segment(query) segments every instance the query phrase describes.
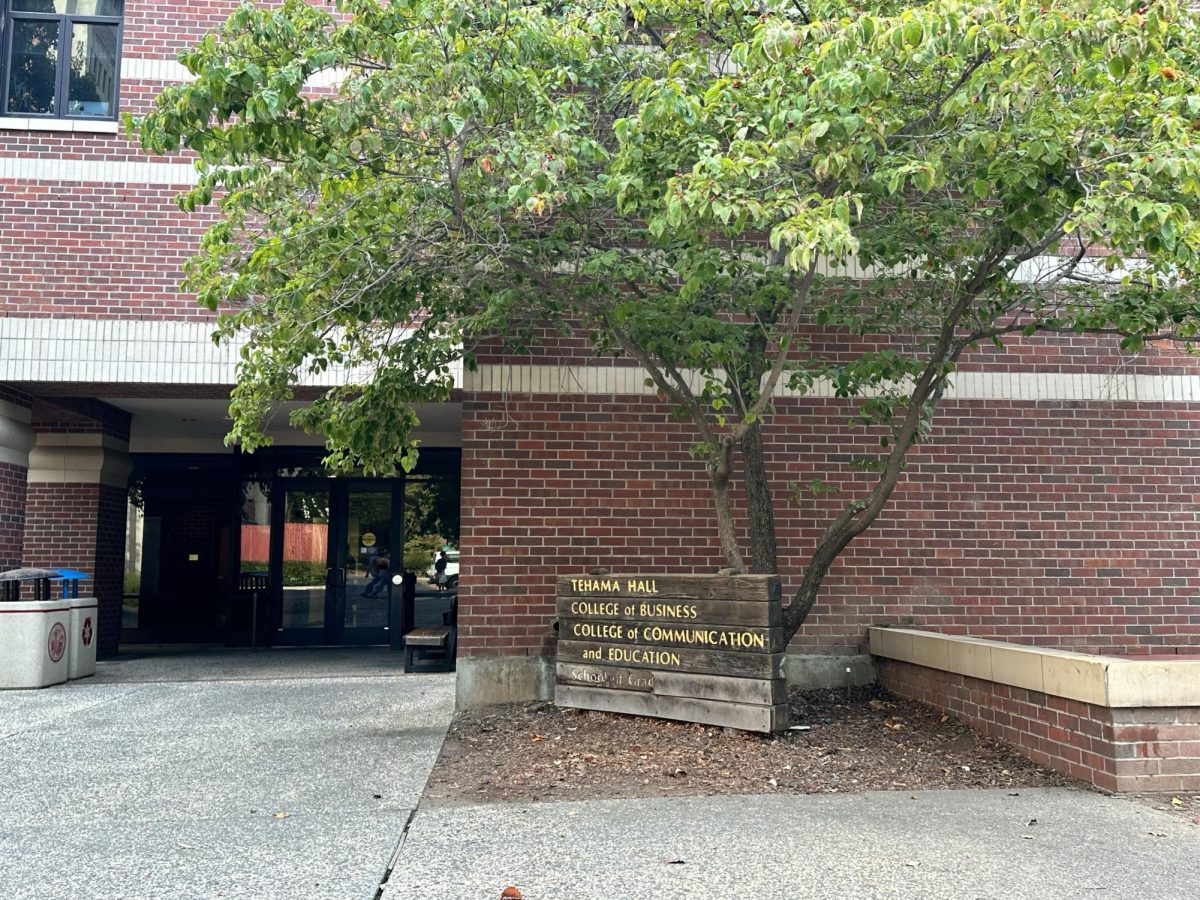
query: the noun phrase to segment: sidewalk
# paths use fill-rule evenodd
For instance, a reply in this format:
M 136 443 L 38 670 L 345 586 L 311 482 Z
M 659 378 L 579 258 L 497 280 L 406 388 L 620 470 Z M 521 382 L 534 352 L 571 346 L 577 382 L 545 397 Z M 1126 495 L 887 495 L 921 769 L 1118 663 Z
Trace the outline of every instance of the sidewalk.
M 183 655 L 102 664 L 100 678 L 44 690 L 0 692 L 0 896 L 6 900 L 79 900 L 233 898 L 240 900 L 370 900 L 374 895 L 439 751 L 453 709 L 454 675 L 383 675 L 398 665 L 396 654 L 371 651 L 218 651 L 190 661 Z M 225 680 L 172 680 L 207 676 Z
M 499 897 L 506 885 L 518 887 L 526 900 L 702 900 L 734 898 L 956 898 L 1186 898 L 1200 893 L 1200 828 L 1126 799 L 1067 789 L 1029 789 L 1016 793 L 1003 790 L 796 796 L 712 797 L 419 809 L 382 896 L 387 900 L 476 900 Z

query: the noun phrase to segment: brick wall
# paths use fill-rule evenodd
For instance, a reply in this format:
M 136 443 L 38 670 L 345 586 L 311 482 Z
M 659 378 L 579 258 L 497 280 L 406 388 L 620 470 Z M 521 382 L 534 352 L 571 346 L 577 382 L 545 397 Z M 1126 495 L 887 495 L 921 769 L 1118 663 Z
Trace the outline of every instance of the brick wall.
M 93 579 L 82 588 L 93 593 L 99 601 L 98 652 L 102 657 L 116 653 L 120 634 L 127 500 L 127 491 L 106 485 L 34 483 L 28 487 L 24 548 L 25 562 L 33 566 L 76 568 L 88 573 Z
M 1109 791 L 1200 791 L 1200 707 L 1109 708 L 884 658 L 876 658 L 880 684 L 892 692 L 948 711 L 988 734 L 1018 746 L 1032 760 Z
M 103 318 L 212 318 L 212 313 L 197 306 L 193 297 L 178 292 L 183 263 L 195 254 L 206 217 L 184 215 L 173 203 L 179 188 L 117 184 L 69 184 L 53 182 L 0 182 L 0 273 L 0 283 L 6 286 L 0 297 L 0 311 L 7 315 Z
M 25 527 L 26 485 L 27 469 L 16 465 L 0 462 L 0 571 L 22 566 L 24 533 Z
M 794 649 L 817 652 L 857 652 L 869 624 L 904 623 L 931 629 L 1081 650 L 1126 653 L 1196 650 L 1200 638 L 1200 408 L 1129 403 L 1024 403 L 947 401 L 930 441 L 913 454 L 910 468 L 883 517 L 835 563 L 817 607 L 793 644 Z M 479 394 L 466 397 L 463 426 L 463 585 L 460 603 L 460 652 L 466 655 L 537 655 L 553 652 L 553 576 L 601 568 L 678 573 L 713 572 L 721 565 L 703 468 L 688 455 L 692 432 L 655 399 Z M 852 407 L 839 401 L 784 401 L 766 436 L 775 489 L 784 582 L 794 584 L 810 549 L 836 508 L 866 489 L 864 476 L 845 465 L 852 455 L 879 450 L 873 435 L 846 427 Z M 787 484 L 818 478 L 837 485 L 841 493 L 789 500 Z

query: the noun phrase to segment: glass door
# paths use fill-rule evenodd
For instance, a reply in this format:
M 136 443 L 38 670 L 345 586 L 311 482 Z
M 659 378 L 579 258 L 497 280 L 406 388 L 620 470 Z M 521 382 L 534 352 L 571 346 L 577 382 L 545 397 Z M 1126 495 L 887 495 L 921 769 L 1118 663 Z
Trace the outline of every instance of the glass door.
M 296 487 L 282 490 L 281 501 L 275 509 L 276 526 L 272 530 L 275 593 L 277 630 L 276 644 L 321 644 L 330 642 L 327 628 L 330 597 L 341 576 L 330 563 L 331 524 L 333 516 L 331 491 L 327 488 Z
M 389 644 L 401 592 L 391 583 L 398 564 L 392 561 L 399 546 L 401 482 L 356 482 L 333 480 L 280 480 L 276 492 L 279 502 L 271 502 L 271 577 L 275 644 L 290 645 Z
M 375 486 L 342 485 L 338 493 L 339 518 L 345 529 L 340 545 L 342 551 L 337 567 L 342 574 L 337 581 L 338 603 L 337 616 L 342 626 L 337 642 L 352 644 L 388 644 L 393 602 L 399 603 L 400 590 L 392 585 L 392 575 L 399 570 L 393 556 L 397 549 L 394 495 L 393 484 Z

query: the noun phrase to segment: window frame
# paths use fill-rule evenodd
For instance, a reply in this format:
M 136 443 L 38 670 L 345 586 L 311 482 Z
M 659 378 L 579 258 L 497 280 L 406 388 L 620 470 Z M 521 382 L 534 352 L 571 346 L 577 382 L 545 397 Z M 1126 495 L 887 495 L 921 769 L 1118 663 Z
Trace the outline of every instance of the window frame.
M 114 122 L 119 121 L 124 21 L 124 2 L 121 16 L 106 16 L 36 12 L 12 9 L 12 0 L 0 0 L 0 72 L 0 123 L 6 118 L 18 118 L 34 120 L 60 120 L 90 122 Z M 57 52 L 59 64 L 56 68 L 54 111 L 50 113 L 9 112 L 11 72 L 16 21 L 55 21 L 59 23 Z M 75 25 L 103 25 L 116 27 L 115 63 L 114 82 L 110 99 L 112 112 L 110 116 L 72 115 L 65 111 L 69 100 L 71 46 Z

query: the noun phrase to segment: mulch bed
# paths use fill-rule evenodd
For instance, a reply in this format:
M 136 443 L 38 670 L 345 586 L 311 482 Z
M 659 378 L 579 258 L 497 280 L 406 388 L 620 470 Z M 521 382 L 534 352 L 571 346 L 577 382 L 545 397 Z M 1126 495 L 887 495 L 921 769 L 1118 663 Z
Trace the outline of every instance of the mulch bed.
M 810 729 L 769 736 L 715 727 L 598 712 L 562 709 L 547 703 L 518 704 L 457 713 L 422 803 L 438 805 L 701 795 L 785 793 L 849 793 L 873 790 L 917 790 L 959 788 L 1027 788 L 1081 784 L 1029 761 L 1008 744 L 977 734 L 966 725 L 926 705 L 893 697 L 873 687 L 850 691 L 791 691 L 792 722 Z
M 1138 794 L 1128 795 L 1134 800 L 1158 810 L 1170 813 L 1176 818 L 1196 826 L 1200 826 L 1200 793 L 1187 792 L 1172 793 Z

